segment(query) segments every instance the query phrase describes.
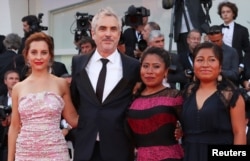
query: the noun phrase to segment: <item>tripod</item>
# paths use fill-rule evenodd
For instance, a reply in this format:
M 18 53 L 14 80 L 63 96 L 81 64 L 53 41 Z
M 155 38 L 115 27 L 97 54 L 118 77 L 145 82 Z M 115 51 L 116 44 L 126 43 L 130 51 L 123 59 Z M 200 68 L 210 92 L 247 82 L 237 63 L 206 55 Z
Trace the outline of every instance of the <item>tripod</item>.
M 175 8 L 175 0 L 174 0 L 171 13 L 171 19 L 170 26 L 169 41 L 169 50 L 168 50 L 171 54 L 172 48 L 173 35 L 174 25 L 174 18 L 175 14 L 174 16 Z

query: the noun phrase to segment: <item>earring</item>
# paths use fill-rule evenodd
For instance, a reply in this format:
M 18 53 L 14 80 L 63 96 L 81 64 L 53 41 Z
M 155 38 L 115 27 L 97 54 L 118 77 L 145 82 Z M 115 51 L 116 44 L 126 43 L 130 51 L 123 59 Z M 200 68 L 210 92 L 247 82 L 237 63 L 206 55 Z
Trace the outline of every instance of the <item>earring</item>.
M 51 59 L 48 64 L 48 67 L 51 68 L 53 63 L 53 61 Z
M 220 82 L 222 81 L 222 75 L 220 73 L 217 78 L 217 81 Z
M 196 76 L 193 76 L 193 82 L 196 82 L 197 81 Z
M 52 67 L 49 67 L 48 71 L 50 72 L 48 73 L 52 73 L 53 72 Z
M 29 69 L 30 68 L 30 64 L 29 61 L 26 61 L 26 65 Z

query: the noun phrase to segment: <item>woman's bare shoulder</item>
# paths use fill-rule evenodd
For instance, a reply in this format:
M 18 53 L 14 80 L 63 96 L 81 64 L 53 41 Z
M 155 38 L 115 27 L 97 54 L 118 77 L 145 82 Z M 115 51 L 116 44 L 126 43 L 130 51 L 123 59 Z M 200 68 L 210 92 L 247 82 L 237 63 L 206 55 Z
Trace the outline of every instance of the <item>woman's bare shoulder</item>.
M 61 78 L 56 76 L 52 76 L 52 79 L 60 92 L 62 95 L 66 92 L 64 91 L 68 89 L 66 88 L 69 88 L 69 84 L 67 82 L 64 78 Z
M 26 84 L 27 84 L 25 80 L 24 81 L 18 82 L 14 85 L 12 90 L 13 90 L 17 91 L 22 89 L 23 86 L 24 88 Z

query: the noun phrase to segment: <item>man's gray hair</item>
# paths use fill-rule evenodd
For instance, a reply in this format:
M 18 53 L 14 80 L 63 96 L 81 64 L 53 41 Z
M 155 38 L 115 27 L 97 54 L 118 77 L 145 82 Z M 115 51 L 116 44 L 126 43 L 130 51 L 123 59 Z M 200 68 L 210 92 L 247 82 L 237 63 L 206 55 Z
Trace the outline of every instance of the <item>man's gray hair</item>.
M 117 18 L 119 30 L 121 31 L 122 27 L 122 23 L 121 20 L 118 15 L 114 12 L 112 8 L 109 7 L 103 8 L 98 11 L 93 18 L 91 23 L 91 27 L 94 32 L 97 26 L 97 24 L 100 18 L 102 18 L 104 16 L 110 16 L 115 18 L 116 20 Z
M 164 37 L 164 36 L 163 32 L 162 34 L 160 30 L 152 30 L 149 35 L 149 36 L 148 40 L 151 41 L 155 38 L 158 37 Z
M 7 50 L 8 49 L 14 49 L 16 50 L 20 48 L 21 44 L 21 38 L 18 34 L 12 33 L 11 33 L 7 35 L 4 40 L 3 43 Z

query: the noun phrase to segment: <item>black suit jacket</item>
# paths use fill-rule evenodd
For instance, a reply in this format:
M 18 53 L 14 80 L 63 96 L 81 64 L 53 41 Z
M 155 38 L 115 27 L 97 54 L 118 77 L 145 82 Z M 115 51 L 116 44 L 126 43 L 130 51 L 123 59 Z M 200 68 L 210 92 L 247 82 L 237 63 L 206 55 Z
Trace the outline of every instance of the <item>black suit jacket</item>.
M 135 51 L 136 44 L 138 41 L 136 35 L 136 30 L 133 28 L 129 28 L 125 30 L 123 34 L 124 43 L 125 43 L 126 50 L 125 54 L 126 54 L 131 57 L 135 58 L 134 53 L 134 49 Z
M 7 95 L 4 95 L 0 96 L 0 105 L 2 105 L 7 106 L 8 104 L 8 99 Z
M 65 64 L 64 64 L 60 62 L 54 61 L 52 65 L 52 74 L 53 74 L 59 77 L 63 75 L 64 74 L 68 73 L 67 69 L 66 68 Z
M 6 147 L 7 147 L 7 137 L 3 135 L 6 135 L 7 134 L 4 134 L 5 128 L 5 126 L 4 128 L 0 122 L 0 151 L 4 150 L 1 148 Z M 0 105 L 2 105 L 7 106 L 8 104 L 8 99 L 7 95 L 4 95 L 0 96 Z M 0 156 L 1 159 L 3 157 L 1 156 Z M 1 151 L 0 154 L 2 154 Z
M 90 80 L 85 68 L 93 54 L 89 55 L 78 55 L 73 57 L 72 64 L 72 77 L 71 92 L 72 100 L 79 114 L 79 120 L 76 132 L 75 154 L 74 161 L 87 160 L 91 158 L 96 140 L 97 133 L 99 132 L 100 140 L 100 153 L 104 160 L 113 161 L 127 161 L 131 154 L 129 140 L 125 132 L 124 124 L 126 111 L 128 108 L 132 98 L 132 90 L 135 84 L 139 79 L 139 70 L 140 66 L 138 61 L 123 54 L 120 54 L 122 62 L 122 67 L 123 77 L 107 97 L 102 104 L 100 103 L 91 84 Z
M 169 84 L 170 82 L 171 87 L 175 87 L 176 83 L 180 83 L 182 85 L 186 84 L 187 82 L 188 84 L 188 78 L 185 76 L 184 69 L 181 63 L 180 64 L 180 59 L 178 54 L 170 53 L 171 62 L 169 72 L 168 70 L 168 75 L 167 80 Z M 175 71 L 171 70 L 171 67 L 175 67 Z
M 191 54 L 191 52 L 189 51 L 187 51 L 179 54 L 182 56 L 179 57 L 180 63 L 182 66 L 184 72 L 189 69 L 189 70 L 193 71 L 193 66 L 190 62 L 189 58 L 189 54 Z M 194 80 L 191 78 L 189 78 L 184 74 L 186 77 L 187 82 L 186 83 L 182 83 L 181 86 L 181 88 L 184 88 L 185 85 L 190 82 Z M 191 61 L 193 61 L 192 59 Z
M 5 72 L 9 70 L 13 70 L 14 69 L 13 65 L 14 59 L 17 54 L 14 51 L 10 50 L 6 50 L 4 53 L 0 54 L 0 95 L 6 94 L 7 90 L 7 89 L 4 83 L 4 76 Z
M 189 60 L 189 52 L 191 55 L 190 51 L 186 51 L 185 53 L 179 53 L 183 56 L 179 57 L 180 61 L 181 64 L 184 69 L 193 69 L 193 67 Z
M 249 37 L 249 33 L 247 28 L 237 23 L 235 23 L 234 28 L 232 42 L 232 47 L 236 49 L 239 56 L 239 63 L 244 63 L 243 58 L 243 50 L 245 54 L 249 55 L 250 53 L 250 46 Z M 248 63 L 249 65 L 249 62 Z

